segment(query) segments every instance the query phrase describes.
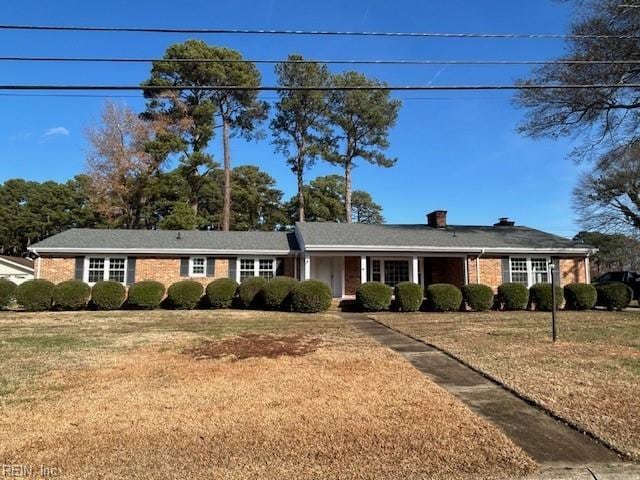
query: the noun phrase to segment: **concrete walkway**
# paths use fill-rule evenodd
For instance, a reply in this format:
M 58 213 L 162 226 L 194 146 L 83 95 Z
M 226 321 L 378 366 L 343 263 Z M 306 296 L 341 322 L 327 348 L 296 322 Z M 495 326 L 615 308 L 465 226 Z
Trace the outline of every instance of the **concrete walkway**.
M 393 330 L 361 314 L 341 314 L 353 327 L 375 339 L 381 344 L 401 354 L 418 370 L 437 384 L 457 397 L 473 411 L 497 426 L 506 434 L 532 458 L 542 465 L 551 466 L 582 466 L 586 465 L 603 466 L 623 463 L 621 458 L 614 452 L 585 435 L 560 422 L 444 353 L 421 342 Z

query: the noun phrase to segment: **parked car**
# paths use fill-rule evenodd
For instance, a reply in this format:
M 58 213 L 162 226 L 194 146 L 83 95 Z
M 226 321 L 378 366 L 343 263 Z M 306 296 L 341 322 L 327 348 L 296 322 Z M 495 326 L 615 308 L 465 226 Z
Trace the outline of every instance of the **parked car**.
M 623 283 L 631 287 L 634 293 L 634 300 L 640 300 L 640 273 L 628 271 L 617 271 L 615 272 L 608 272 L 598 277 L 595 283 Z

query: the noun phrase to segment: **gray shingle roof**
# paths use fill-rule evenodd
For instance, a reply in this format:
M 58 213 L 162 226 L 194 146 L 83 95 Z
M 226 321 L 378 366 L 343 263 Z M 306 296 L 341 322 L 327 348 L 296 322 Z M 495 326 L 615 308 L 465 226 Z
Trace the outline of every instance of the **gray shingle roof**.
M 2 259 L 24 267 L 28 269 L 33 270 L 34 268 L 34 262 L 30 259 L 19 257 L 0 255 L 0 259 Z
M 124 249 L 147 250 L 154 252 L 160 250 L 180 250 L 201 251 L 205 253 L 209 251 L 226 251 L 230 253 L 248 251 L 267 251 L 286 252 L 299 249 L 294 232 L 271 232 L 249 231 L 230 232 L 212 231 L 188 231 L 142 230 L 91 229 L 71 229 L 48 238 L 31 246 L 32 249 L 43 251 L 52 248 L 57 250 L 68 249 L 72 251 L 76 249 L 106 250 L 113 249 L 119 250 Z
M 317 246 L 329 246 L 333 248 L 351 246 L 383 248 L 388 247 L 424 248 L 431 247 L 445 249 L 480 249 L 484 248 L 497 249 L 582 249 L 589 250 L 589 246 L 558 236 L 523 226 L 506 227 L 482 226 L 461 226 L 451 225 L 441 230 L 424 224 L 406 225 L 378 225 L 320 222 L 318 223 L 301 223 L 297 224 L 306 248 Z

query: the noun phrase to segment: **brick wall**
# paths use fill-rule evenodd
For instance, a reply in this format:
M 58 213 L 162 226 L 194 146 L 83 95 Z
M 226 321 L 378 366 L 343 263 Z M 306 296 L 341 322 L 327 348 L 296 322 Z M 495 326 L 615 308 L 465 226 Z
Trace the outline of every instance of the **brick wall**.
M 465 284 L 464 273 L 464 259 L 456 257 L 427 257 L 424 259 L 425 281 L 425 285 L 437 283 L 450 283 L 459 287 Z
M 345 284 L 345 295 L 355 295 L 357 287 L 361 284 L 361 275 L 360 266 L 361 258 L 359 257 L 347 256 L 349 257 L 344 257 L 345 267 L 344 266 Z
M 572 258 L 560 259 L 560 282 L 563 286 L 567 284 L 576 282 L 585 283 L 587 279 L 586 276 L 586 263 L 584 258 L 580 257 L 576 258 Z
M 41 257 L 39 260 L 39 264 L 36 273 L 38 278 L 50 281 L 54 283 L 58 283 L 64 281 L 75 279 L 75 257 Z
M 490 286 L 495 290 L 502 283 L 502 262 L 501 257 L 480 257 L 479 259 L 476 257 L 468 257 L 467 264 L 469 280 L 469 283 L 480 283 Z M 480 277 L 478 280 L 477 269 L 478 261 L 480 266 Z
M 180 258 L 150 258 L 138 257 L 136 261 L 136 270 L 135 281 L 152 280 L 158 281 L 162 283 L 167 287 L 176 282 L 187 279 L 187 277 L 180 277 Z M 229 269 L 229 260 L 226 258 L 216 258 L 215 263 L 214 277 L 195 277 L 190 279 L 206 285 L 217 278 L 227 277 Z
M 293 257 L 284 257 L 283 260 L 283 275 L 295 278 L 295 258 Z

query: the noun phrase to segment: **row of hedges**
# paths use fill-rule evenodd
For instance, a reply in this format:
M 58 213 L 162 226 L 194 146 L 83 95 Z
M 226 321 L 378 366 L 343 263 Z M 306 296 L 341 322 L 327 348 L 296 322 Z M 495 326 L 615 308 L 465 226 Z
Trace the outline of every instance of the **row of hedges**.
M 269 281 L 259 277 L 250 277 L 239 285 L 233 279 L 223 278 L 215 280 L 205 287 L 198 282 L 190 280 L 179 281 L 166 289 L 164 285 L 155 281 L 141 281 L 130 286 L 128 290 L 120 283 L 112 281 L 99 281 L 92 287 L 83 282 L 76 280 L 65 281 L 55 285 L 47 280 L 30 280 L 18 286 L 6 280 L 0 279 L 0 308 L 8 307 L 14 301 L 29 311 L 44 311 L 54 308 L 58 310 L 79 310 L 87 308 L 102 310 L 114 310 L 124 307 L 134 309 L 154 309 L 160 307 L 179 309 L 210 308 L 265 308 L 271 310 L 293 311 L 307 313 L 326 311 L 330 305 L 332 296 L 329 287 L 322 282 L 313 280 L 301 282 L 289 277 L 277 277 Z
M 424 293 L 421 286 L 410 282 L 399 283 L 394 289 L 379 282 L 368 282 L 359 286 L 356 293 L 356 305 L 362 311 L 380 311 L 392 309 L 392 297 L 395 296 L 395 310 L 403 312 L 414 312 L 422 309 L 430 311 L 442 312 L 463 310 L 486 311 L 495 308 L 501 310 L 523 310 L 528 308 L 545 311 L 551 311 L 553 303 L 552 284 L 544 283 L 535 284 L 530 288 L 518 283 L 506 283 L 498 287 L 496 296 L 490 286 L 479 284 L 465 285 L 460 289 L 450 284 L 434 284 L 427 287 Z M 621 284 L 594 285 L 578 283 L 573 283 L 562 287 L 556 286 L 556 304 L 568 310 L 587 310 L 599 305 L 611 310 L 619 310 L 627 307 L 633 298 L 633 292 L 628 286 Z

